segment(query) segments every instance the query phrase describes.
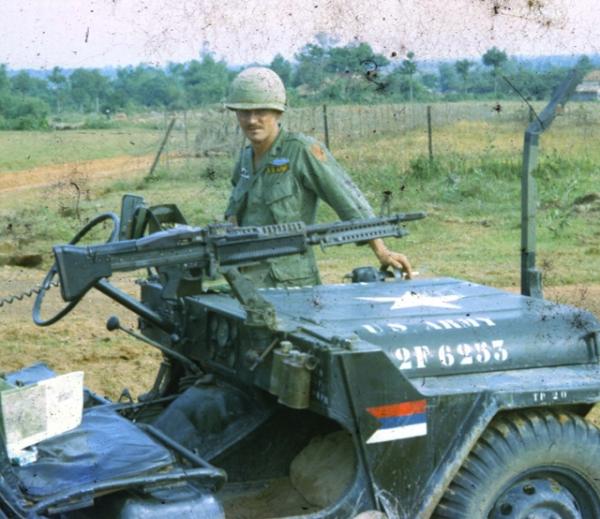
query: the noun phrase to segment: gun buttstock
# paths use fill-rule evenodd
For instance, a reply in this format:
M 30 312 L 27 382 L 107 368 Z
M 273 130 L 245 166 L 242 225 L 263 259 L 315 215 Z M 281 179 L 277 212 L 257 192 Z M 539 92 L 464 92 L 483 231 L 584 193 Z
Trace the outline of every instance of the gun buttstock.
M 53 248 L 57 268 L 60 280 L 61 292 L 62 298 L 66 301 L 72 301 L 81 297 L 99 280 L 104 277 L 108 277 L 113 273 L 109 262 L 95 261 L 93 256 L 88 253 L 87 248 L 70 245 L 62 245 Z

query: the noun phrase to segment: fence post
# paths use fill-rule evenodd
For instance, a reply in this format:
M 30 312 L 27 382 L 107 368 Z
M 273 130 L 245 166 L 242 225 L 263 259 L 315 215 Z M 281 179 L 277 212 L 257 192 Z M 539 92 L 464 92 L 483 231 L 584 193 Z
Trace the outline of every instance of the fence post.
M 328 150 L 330 148 L 329 131 L 328 124 L 327 109 L 327 105 L 323 103 L 323 124 L 324 132 L 325 144 Z
M 165 146 L 167 142 L 176 120 L 176 117 L 173 117 L 170 122 L 168 126 L 160 146 L 158 150 L 149 172 L 146 177 L 147 178 L 152 177 L 155 169 Z
M 432 135 L 432 128 L 431 109 L 431 105 L 427 105 L 427 118 L 428 138 L 428 142 L 429 160 L 433 162 L 433 158 Z
M 184 135 L 185 150 L 186 156 L 186 158 L 189 154 L 189 145 L 188 128 L 187 115 L 187 111 L 185 108 L 183 111 Z

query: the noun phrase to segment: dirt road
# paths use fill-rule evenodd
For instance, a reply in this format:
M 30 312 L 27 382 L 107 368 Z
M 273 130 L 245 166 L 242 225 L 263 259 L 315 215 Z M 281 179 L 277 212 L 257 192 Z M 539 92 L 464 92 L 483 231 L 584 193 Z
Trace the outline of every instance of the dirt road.
M 124 156 L 68 163 L 58 165 L 37 167 L 26 170 L 0 173 L 0 193 L 16 191 L 49 186 L 73 174 L 93 176 L 94 179 L 113 177 L 136 171 L 148 171 L 153 159 L 153 155 L 146 155 L 142 156 Z

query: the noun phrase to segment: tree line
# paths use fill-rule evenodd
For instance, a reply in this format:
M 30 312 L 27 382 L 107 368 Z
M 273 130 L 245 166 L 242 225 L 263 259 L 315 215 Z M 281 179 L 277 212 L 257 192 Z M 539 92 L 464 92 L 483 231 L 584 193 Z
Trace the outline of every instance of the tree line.
M 401 57 L 393 51 L 389 56 L 374 52 L 368 43 L 358 43 L 341 46 L 327 35 L 319 34 L 314 43 L 308 43 L 289 61 L 278 53 L 268 65 L 279 74 L 286 86 L 290 105 L 297 106 L 319 103 L 358 103 L 423 101 L 521 97 L 538 100 L 549 97 L 552 89 L 568 72 L 567 67 L 553 66 L 538 72 L 530 65 L 509 57 L 505 52 L 495 47 L 486 51 L 478 61 L 464 59 L 437 64 L 437 70 L 420 62 L 411 50 Z M 221 102 L 225 98 L 228 86 L 237 71 L 222 60 L 216 60 L 212 53 L 204 51 L 199 59 L 157 67 L 146 64 L 124 67 L 110 73 L 102 70 L 81 68 L 66 70 L 56 67 L 44 77 L 36 77 L 23 70 L 10 75 L 5 65 L 0 65 L 0 129 L 39 129 L 47 127 L 49 115 L 60 118 L 61 114 L 72 112 L 100 115 L 109 118 L 115 113 L 153 109 L 160 110 L 184 110 Z M 591 61 L 584 55 L 576 65 L 584 72 L 592 68 Z

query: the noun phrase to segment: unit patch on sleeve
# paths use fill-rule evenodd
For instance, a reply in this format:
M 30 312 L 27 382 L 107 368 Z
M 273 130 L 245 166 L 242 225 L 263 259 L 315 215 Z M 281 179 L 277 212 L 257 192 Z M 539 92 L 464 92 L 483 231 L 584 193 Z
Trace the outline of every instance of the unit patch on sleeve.
M 324 162 L 327 160 L 327 156 L 326 156 L 325 152 L 319 143 L 315 143 L 311 146 L 310 150 L 311 152 L 319 161 Z
M 286 173 L 289 169 L 289 159 L 285 158 L 277 158 L 267 165 L 266 170 L 267 173 Z
M 422 400 L 412 401 L 367 408 L 367 412 L 376 418 L 379 422 L 379 428 L 367 439 L 366 443 L 369 444 L 385 442 L 422 436 L 427 435 L 426 400 Z

